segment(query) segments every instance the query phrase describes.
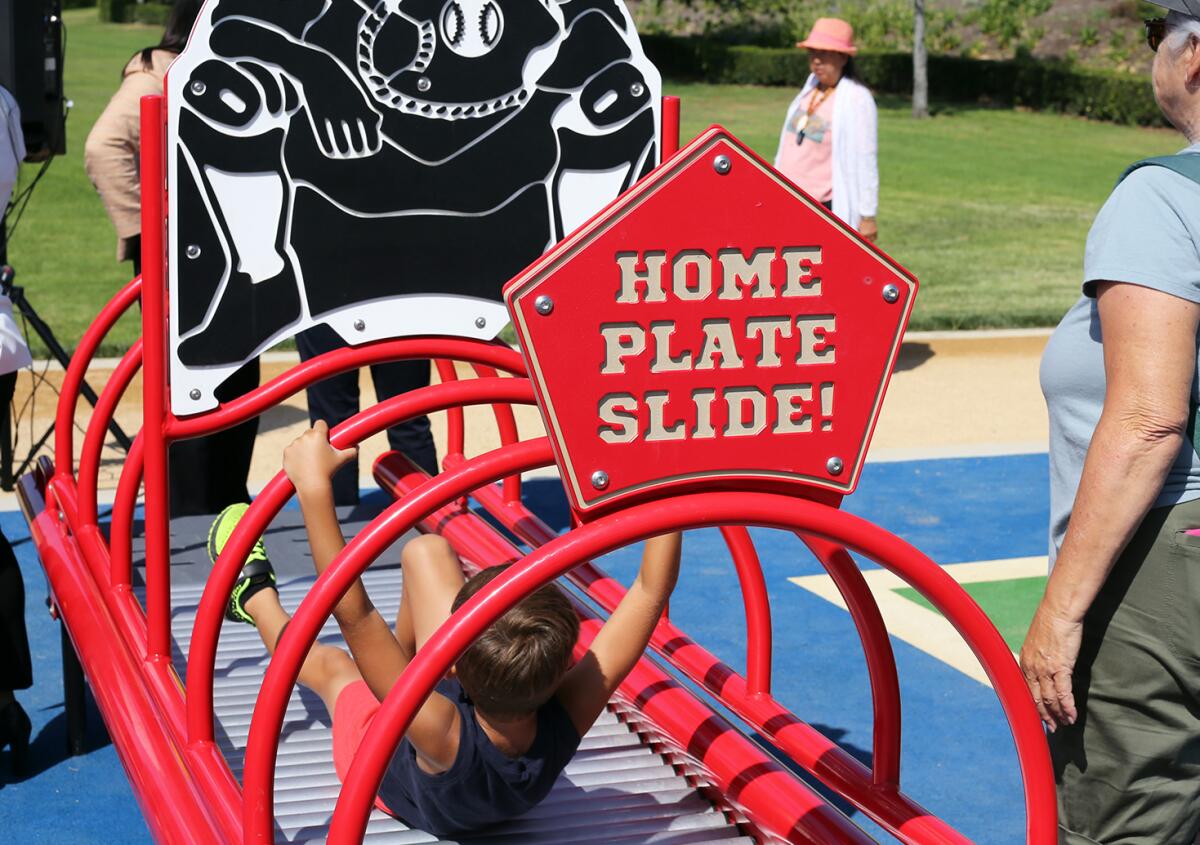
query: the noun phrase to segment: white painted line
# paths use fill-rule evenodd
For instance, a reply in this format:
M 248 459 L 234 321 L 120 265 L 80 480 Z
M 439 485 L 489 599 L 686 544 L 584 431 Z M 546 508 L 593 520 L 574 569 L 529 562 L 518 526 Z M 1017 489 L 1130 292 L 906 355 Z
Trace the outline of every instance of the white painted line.
M 1040 441 L 1003 444 L 988 443 L 955 445 L 940 447 L 923 447 L 880 449 L 873 449 L 868 453 L 867 464 L 908 461 L 953 459 L 962 458 L 997 457 L 1024 455 L 1047 455 L 1047 443 Z
M 1015 338 L 1042 337 L 1048 338 L 1054 330 L 1053 328 L 1026 328 L 1028 329 L 964 330 L 920 331 L 907 331 L 904 336 L 904 341 L 977 340 L 999 340 Z
M 991 683 L 979 662 L 953 626 L 941 615 L 899 594 L 895 590 L 909 586 L 903 579 L 885 569 L 864 570 L 863 575 L 877 602 L 890 634 L 951 666 L 971 678 L 989 687 Z M 959 583 L 975 583 L 1043 576 L 1049 571 L 1047 556 L 1032 557 L 945 565 L 941 568 Z M 844 609 L 848 609 L 832 579 L 826 574 L 788 578 L 793 583 Z

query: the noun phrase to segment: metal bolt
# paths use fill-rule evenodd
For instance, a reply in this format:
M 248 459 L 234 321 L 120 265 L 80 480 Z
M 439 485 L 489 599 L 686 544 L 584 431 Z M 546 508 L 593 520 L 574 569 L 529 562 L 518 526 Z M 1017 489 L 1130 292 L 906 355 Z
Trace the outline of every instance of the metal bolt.
M 900 296 L 899 288 L 893 284 L 887 284 L 882 290 L 882 296 L 885 302 L 891 304 L 897 302 Z
M 190 400 L 196 401 L 200 400 L 202 395 L 201 390 L 197 388 L 192 388 L 189 393 Z
M 195 244 L 188 244 L 185 250 L 185 253 L 188 259 L 197 259 L 201 254 L 201 247 Z
M 644 86 L 639 82 L 634 82 L 630 87 L 630 94 L 636 98 L 642 96 L 645 91 Z
M 201 81 L 197 80 L 192 82 L 189 87 L 192 94 L 196 96 L 203 96 L 207 89 L 206 84 Z
M 543 316 L 547 316 L 553 312 L 554 308 L 554 302 L 550 296 L 542 294 L 535 299 L 534 306 L 537 313 Z
M 474 324 L 477 329 L 484 329 L 487 323 L 486 318 L 480 316 L 475 319 Z
M 366 325 L 364 320 L 359 319 L 354 321 L 353 326 L 355 330 L 361 332 L 365 330 Z
M 828 459 L 826 466 L 829 474 L 836 476 L 842 474 L 844 467 L 844 461 L 839 457 L 834 456 Z
M 716 156 L 713 160 L 713 169 L 720 175 L 725 175 L 729 173 L 732 167 L 732 163 L 729 157 L 723 154 Z
M 432 84 L 428 77 L 421 76 L 417 82 L 417 87 L 420 92 L 428 92 L 431 88 Z
M 596 470 L 591 477 L 591 482 L 593 487 L 598 490 L 604 490 L 609 486 L 610 480 L 608 474 L 602 470 Z

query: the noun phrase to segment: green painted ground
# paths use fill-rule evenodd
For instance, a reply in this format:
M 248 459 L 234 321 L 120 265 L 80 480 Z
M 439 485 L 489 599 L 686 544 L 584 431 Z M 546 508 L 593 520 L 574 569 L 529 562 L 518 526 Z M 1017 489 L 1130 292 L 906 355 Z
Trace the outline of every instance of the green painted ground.
M 1053 325 L 1077 295 L 1083 243 L 1089 223 L 1119 173 L 1128 162 L 1181 148 L 1181 137 L 1170 131 L 1119 127 L 1059 116 L 977 108 L 943 107 L 932 121 L 913 122 L 903 100 L 881 100 L 881 246 L 919 275 L 922 285 L 912 326 L 917 329 Z M 82 167 L 82 141 L 119 82 L 120 70 L 133 51 L 157 41 L 158 31 L 144 26 L 99 24 L 93 8 L 65 12 L 69 29 L 65 92 L 75 102 L 68 124 L 68 155 L 56 161 L 39 187 L 10 248 L 10 258 L 31 299 L 69 347 L 74 345 L 93 314 L 128 277 L 128 266 L 115 263 L 112 229 Z M 723 123 L 769 159 L 774 155 L 779 123 L 794 91 L 772 88 L 666 83 L 666 91 L 683 97 L 684 133 L 689 139 L 711 123 Z M 118 327 L 107 354 L 128 346 L 136 332 L 130 321 Z
M 1032 619 L 1038 603 L 1045 589 L 1047 577 L 1041 576 L 1000 581 L 970 583 L 962 585 L 965 590 L 980 606 L 996 626 L 1011 649 L 1015 652 L 1019 650 Z M 898 594 L 931 610 L 933 606 L 913 588 L 896 589 Z

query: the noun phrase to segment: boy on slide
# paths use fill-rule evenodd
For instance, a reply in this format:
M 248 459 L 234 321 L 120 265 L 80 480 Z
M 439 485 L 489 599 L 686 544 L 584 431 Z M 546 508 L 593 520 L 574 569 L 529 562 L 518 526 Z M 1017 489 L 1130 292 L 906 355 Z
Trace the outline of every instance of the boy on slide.
M 680 560 L 680 536 L 674 533 L 647 541 L 638 578 L 579 662 L 570 662 L 579 631 L 579 619 L 557 586 L 549 584 L 514 607 L 472 644 L 419 710 L 385 772 L 375 804 L 408 825 L 441 836 L 472 831 L 521 815 L 543 800 L 615 690 L 640 657 L 676 583 Z M 317 642 L 307 654 L 298 680 L 321 697 L 332 716 L 334 765 L 343 780 L 356 750 L 380 704 L 418 650 L 450 614 L 504 569 L 492 567 L 465 581 L 458 557 L 442 537 L 427 534 L 408 543 L 402 551 L 402 597 L 394 632 L 372 604 L 360 579 L 356 581 L 333 611 L 350 652 Z M 284 469 L 297 491 L 317 573 L 322 573 L 346 544 L 334 510 L 331 476 L 356 455 L 356 449 L 336 450 L 329 443 L 327 426 L 319 421 L 284 450 Z M 274 573 L 260 538 L 249 556 L 230 600 L 226 617 L 254 625 L 272 654 L 290 618 L 279 602 Z M 235 504 L 218 516 L 209 534 L 209 554 L 215 560 L 247 506 Z

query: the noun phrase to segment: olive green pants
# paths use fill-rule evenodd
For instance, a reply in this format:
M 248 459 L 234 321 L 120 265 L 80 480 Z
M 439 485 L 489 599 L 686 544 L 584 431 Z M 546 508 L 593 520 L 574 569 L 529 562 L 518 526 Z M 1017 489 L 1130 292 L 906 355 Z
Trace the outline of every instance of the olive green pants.
M 1200 527 L 1200 500 L 1151 511 L 1122 555 L 1085 620 L 1083 642 L 1073 682 L 1080 716 L 1076 724 L 1049 735 L 1059 792 L 1060 842 L 1064 845 L 1192 845 L 1200 831 L 1200 536 L 1186 535 L 1186 529 Z

